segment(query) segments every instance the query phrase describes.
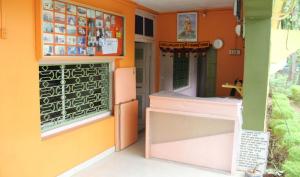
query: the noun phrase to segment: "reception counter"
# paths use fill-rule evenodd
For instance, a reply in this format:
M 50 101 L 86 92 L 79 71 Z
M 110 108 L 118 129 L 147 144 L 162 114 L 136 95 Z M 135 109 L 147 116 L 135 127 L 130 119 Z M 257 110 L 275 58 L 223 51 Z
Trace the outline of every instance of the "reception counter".
M 146 146 L 145 154 L 146 158 L 156 158 L 163 159 L 215 169 L 225 171 L 230 173 L 234 173 L 236 166 L 236 160 L 242 121 L 241 111 L 242 105 L 242 101 L 238 99 L 228 98 L 200 98 L 190 97 L 170 92 L 160 92 L 150 96 L 150 106 L 146 112 Z

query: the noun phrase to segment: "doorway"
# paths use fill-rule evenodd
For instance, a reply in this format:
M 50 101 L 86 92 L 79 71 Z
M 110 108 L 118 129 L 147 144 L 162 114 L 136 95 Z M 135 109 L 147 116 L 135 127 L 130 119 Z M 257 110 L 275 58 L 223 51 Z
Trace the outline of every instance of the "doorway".
M 197 63 L 197 97 L 215 97 L 216 95 L 216 91 L 217 63 L 217 52 L 215 49 L 211 48 L 207 51 L 206 55 L 199 55 Z
M 135 55 L 136 77 L 136 87 L 138 103 L 138 128 L 139 132 L 142 132 L 145 128 L 145 117 L 146 109 L 149 105 L 149 96 L 151 93 L 151 84 L 152 86 L 150 70 L 151 71 L 153 71 L 152 67 L 152 43 L 136 42 L 135 43 Z

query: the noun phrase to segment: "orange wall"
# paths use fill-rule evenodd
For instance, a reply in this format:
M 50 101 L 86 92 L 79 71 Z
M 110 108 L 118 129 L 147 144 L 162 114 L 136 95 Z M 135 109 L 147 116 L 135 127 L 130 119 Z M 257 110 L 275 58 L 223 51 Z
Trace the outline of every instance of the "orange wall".
M 35 57 L 35 15 L 35 0 L 28 0 L 24 1 L 16 0 L 2 0 L 5 12 L 5 26 L 7 30 L 7 40 L 0 39 L 0 142 L 0 177 L 53 177 L 91 158 L 109 148 L 114 146 L 114 119 L 113 117 L 87 125 L 77 129 L 66 132 L 45 140 L 41 140 L 39 106 L 39 86 L 38 63 Z M 124 15 L 126 18 L 126 57 L 122 60 L 118 60 L 116 65 L 120 67 L 125 67 L 134 66 L 134 20 L 135 6 L 124 2 L 120 0 L 78 0 L 78 2 L 85 3 L 103 9 Z
M 199 11 L 198 16 L 198 41 L 210 41 L 211 43 L 217 38 L 221 38 L 224 42 L 224 47 L 218 50 L 217 59 L 217 96 L 228 96 L 230 91 L 229 89 L 225 89 L 220 86 L 227 82 L 231 83 L 237 78 L 242 79 L 243 77 L 244 54 L 243 49 L 243 42 L 241 38 L 237 38 L 234 31 L 236 23 L 235 17 L 233 15 L 233 11 L 230 9 L 215 9 L 213 10 L 208 10 L 206 16 L 202 16 L 203 11 Z M 177 13 L 166 13 L 158 15 L 158 41 L 176 41 L 176 40 Z M 228 50 L 233 48 L 237 48 L 242 49 L 242 56 L 232 56 L 228 55 Z M 157 56 L 157 62 L 159 66 L 159 58 L 160 54 L 158 52 Z M 159 79 L 159 73 L 157 73 L 157 79 Z

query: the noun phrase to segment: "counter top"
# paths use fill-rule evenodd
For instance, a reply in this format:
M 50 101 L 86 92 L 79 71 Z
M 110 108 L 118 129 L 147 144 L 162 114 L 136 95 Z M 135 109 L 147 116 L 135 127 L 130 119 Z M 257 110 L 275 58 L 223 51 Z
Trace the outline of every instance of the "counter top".
M 202 97 L 193 97 L 181 94 L 175 92 L 167 91 L 163 91 L 155 93 L 149 96 L 151 97 L 149 98 L 154 97 L 161 97 L 173 99 L 183 99 L 186 101 L 190 100 L 191 101 L 195 101 L 202 102 L 200 101 L 210 102 L 218 104 L 218 103 L 225 104 L 242 105 L 242 100 L 240 99 L 227 97 L 221 98 L 223 97 L 208 97 L 210 98 Z

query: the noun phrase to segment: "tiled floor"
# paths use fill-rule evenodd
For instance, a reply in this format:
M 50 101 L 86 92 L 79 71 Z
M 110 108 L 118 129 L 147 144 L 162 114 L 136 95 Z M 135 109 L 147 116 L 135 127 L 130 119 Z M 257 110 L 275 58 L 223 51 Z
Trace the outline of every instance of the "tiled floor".
M 205 169 L 193 166 L 172 162 L 156 159 L 144 159 L 144 141 L 142 137 L 137 143 L 125 150 L 121 152 L 117 152 L 113 154 L 83 171 L 73 177 L 228 177 L 231 175 L 220 172 L 213 171 L 209 169 Z M 236 175 L 236 177 L 241 177 L 241 175 Z

